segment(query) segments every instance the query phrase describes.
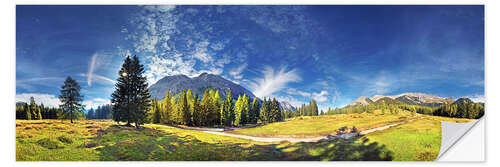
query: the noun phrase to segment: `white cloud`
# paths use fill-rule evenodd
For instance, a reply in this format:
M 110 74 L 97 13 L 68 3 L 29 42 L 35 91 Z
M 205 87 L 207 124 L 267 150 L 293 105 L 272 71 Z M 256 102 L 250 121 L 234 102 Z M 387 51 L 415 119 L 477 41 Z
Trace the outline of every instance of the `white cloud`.
M 319 103 L 323 102 L 327 101 L 328 97 L 327 99 L 328 92 L 326 91 L 322 91 L 319 93 L 313 93 L 312 95 L 313 99 L 314 99 L 319 102 L 321 102 Z
M 196 50 L 194 51 L 193 56 L 195 58 L 200 60 L 204 63 L 208 63 L 213 61 L 213 60 L 212 56 L 207 53 L 208 50 L 207 47 L 209 44 L 210 43 L 206 40 L 197 44 Z
M 289 94 L 294 95 L 298 95 L 306 97 L 310 97 L 313 95 L 310 93 L 306 92 L 298 90 L 297 90 L 294 88 L 288 88 L 286 92 Z
M 275 92 L 277 92 L 285 88 L 288 83 L 301 81 L 301 77 L 296 73 L 296 70 L 292 70 L 288 71 L 287 72 L 285 68 L 282 68 L 278 71 L 269 66 L 266 66 L 263 71 L 262 74 L 263 74 L 262 78 L 256 78 L 253 83 L 250 84 L 250 87 L 253 91 L 256 96 L 261 98 L 272 95 Z
M 36 90 L 34 86 L 33 88 L 33 85 L 41 85 L 49 87 L 58 87 L 60 86 L 54 83 L 59 82 L 60 82 L 61 86 L 65 78 L 61 77 L 41 77 L 37 78 L 21 79 L 16 79 L 16 87 L 18 87 L 26 89 L 32 91 L 32 90 Z
M 114 81 L 106 77 L 95 74 L 94 74 L 96 71 L 97 70 L 108 65 L 109 64 L 111 59 L 110 58 L 111 54 L 109 54 L 105 52 L 100 51 L 95 53 L 91 56 L 91 58 L 89 62 L 89 66 L 87 74 L 83 74 L 82 76 L 86 76 L 87 78 L 87 82 L 88 86 L 92 86 L 92 83 L 93 79 L 97 78 L 98 79 L 110 82 L 110 83 L 114 83 Z
M 228 41 L 224 40 L 210 41 L 210 32 L 214 30 L 209 23 L 200 28 L 197 22 L 188 22 L 183 19 L 186 15 L 181 13 L 176 13 L 176 6 L 144 6 L 144 10 L 136 14 L 132 19 L 130 26 L 133 26 L 127 32 L 127 39 L 133 43 L 134 51 L 138 53 L 144 53 L 145 59 L 146 75 L 150 84 L 154 83 L 165 76 L 182 74 L 193 77 L 205 72 L 218 75 L 223 72 L 224 65 L 231 62 L 231 56 L 226 56 L 221 58 L 216 56 L 213 52 L 223 50 Z M 192 13 L 192 14 L 203 15 L 202 11 Z M 175 37 L 175 44 L 170 40 Z
M 177 6 L 173 5 L 146 5 L 148 6 L 144 6 L 144 8 L 150 11 L 159 12 L 163 12 L 163 13 L 172 11 Z
M 57 96 L 52 94 L 48 94 L 32 93 L 23 93 L 21 94 L 16 94 L 16 101 L 20 101 L 28 103 L 30 102 L 30 97 L 33 97 L 37 105 L 38 104 L 44 104 L 44 106 L 53 107 L 59 107 L 60 102 Z
M 106 99 L 99 98 L 95 98 L 91 100 L 87 100 L 83 102 L 83 105 L 85 105 L 85 109 L 87 109 L 87 110 L 92 108 L 95 109 L 99 106 L 106 105 L 104 104 L 109 104 L 111 103 L 110 100 Z
M 107 83 L 115 84 L 116 82 L 116 81 L 107 77 L 95 74 L 92 75 L 92 78 L 93 82 L 95 78 L 96 79 L 99 81 L 105 81 Z M 89 75 L 88 74 L 80 74 L 80 76 L 87 77 L 87 81 L 89 77 Z
M 366 83 L 372 83 L 374 84 L 369 84 L 364 91 L 363 94 L 368 96 L 371 95 L 381 94 L 385 94 L 389 92 L 394 89 L 396 89 L 399 81 L 399 79 L 392 76 L 389 72 L 385 71 L 380 71 L 377 76 L 376 76 L 372 79 L 361 79 Z
M 225 43 L 219 42 L 215 43 L 210 45 L 210 46 L 214 51 L 218 51 L 224 49 L 225 45 L 223 44 Z
M 486 97 L 483 95 L 478 94 L 474 95 L 466 96 L 466 98 L 468 98 L 472 100 L 472 101 L 478 103 L 476 102 L 480 102 L 485 103 L 486 101 Z
M 311 98 L 315 100 L 320 103 L 325 102 L 328 100 L 328 92 L 324 90 L 323 90 L 319 92 L 318 93 L 314 92 L 311 93 L 298 90 L 297 90 L 294 88 L 290 88 L 285 92 L 291 95 L 299 95 L 304 97 Z
M 248 64 L 246 63 L 245 63 L 240 66 L 236 68 L 229 72 L 231 76 L 232 76 L 236 79 L 240 79 L 244 76 L 240 73 L 242 73 L 245 68 L 246 68 Z

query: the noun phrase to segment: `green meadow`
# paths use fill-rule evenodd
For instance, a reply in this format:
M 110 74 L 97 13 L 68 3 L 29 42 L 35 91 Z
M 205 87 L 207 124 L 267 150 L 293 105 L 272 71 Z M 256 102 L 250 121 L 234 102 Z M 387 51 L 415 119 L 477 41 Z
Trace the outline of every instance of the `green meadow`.
M 388 115 L 368 113 L 361 114 L 345 114 L 329 116 L 297 117 L 283 122 L 273 123 L 254 128 L 238 130 L 233 133 L 263 134 L 258 136 L 268 136 L 275 128 L 283 131 L 273 131 L 280 135 L 315 136 L 330 134 L 339 127 L 346 126 L 356 126 L 362 130 L 410 119 L 417 120 L 365 135 L 348 139 L 337 139 L 328 141 L 291 143 L 287 142 L 258 142 L 246 139 L 219 135 L 198 131 L 180 129 L 164 125 L 148 124 L 140 129 L 118 125 L 110 120 L 79 120 L 72 124 L 67 121 L 53 120 L 16 120 L 16 160 L 21 161 L 140 161 L 227 160 L 231 161 L 246 160 L 306 160 L 321 161 L 344 160 L 385 160 L 408 161 L 426 161 L 435 159 L 439 152 L 441 137 L 440 120 L 459 122 L 472 121 L 465 119 L 457 119 L 420 115 L 411 116 L 408 112 L 397 115 Z M 295 129 L 296 133 L 290 133 Z

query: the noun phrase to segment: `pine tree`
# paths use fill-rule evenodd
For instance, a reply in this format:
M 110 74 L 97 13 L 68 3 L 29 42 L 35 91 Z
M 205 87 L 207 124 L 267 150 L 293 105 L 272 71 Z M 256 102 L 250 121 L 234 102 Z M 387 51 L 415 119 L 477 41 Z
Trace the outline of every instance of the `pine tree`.
M 87 120 L 95 119 L 94 118 L 94 110 L 92 107 L 87 114 Z
M 201 117 L 200 119 L 201 115 L 201 110 L 200 101 L 198 93 L 197 92 L 194 98 L 193 107 L 193 123 L 195 126 L 199 126 L 202 124 L 200 123 Z
M 243 125 L 246 124 L 250 122 L 249 119 L 249 114 L 250 110 L 249 103 L 249 97 L 245 94 L 243 94 L 242 99 L 241 105 L 242 109 L 242 114 L 241 118 L 242 120 L 241 121 Z
M 171 118 L 174 112 L 173 113 L 174 109 L 173 106 L 174 106 L 171 102 L 171 96 L 170 91 L 167 91 L 167 92 L 164 99 L 162 101 L 162 105 L 163 109 L 161 113 L 162 114 L 161 117 L 162 118 L 160 122 L 160 123 L 165 124 L 170 124 L 172 119 L 173 118 Z
M 32 116 L 30 107 L 27 107 L 26 110 L 26 119 L 28 120 L 32 120 L 31 114 Z
M 191 89 L 188 89 L 186 95 L 188 107 L 189 110 L 186 116 L 187 122 L 188 125 L 192 125 L 194 124 L 193 122 L 194 106 L 194 100 L 195 100 Z
M 40 108 L 42 107 L 37 107 L 37 118 L 38 120 L 42 120 L 42 116 L 41 109 Z
M 226 93 L 226 98 L 223 103 L 221 109 L 221 125 L 226 126 L 231 126 L 233 121 L 231 119 L 231 112 L 233 112 L 233 108 L 231 91 L 229 88 Z
M 115 85 L 115 90 L 112 95 L 112 100 L 111 100 L 115 107 L 113 108 L 114 112 L 113 117 L 115 121 L 127 121 L 127 125 L 131 127 L 131 123 L 135 123 L 135 127 L 138 128 L 147 121 L 147 112 L 149 108 L 150 104 L 150 94 L 149 94 L 147 81 L 145 76 L 143 76 L 144 72 L 144 68 L 142 64 L 141 65 L 137 56 L 135 56 L 131 59 L 127 56 L 119 72 L 120 76 L 117 81 L 118 81 Z
M 113 92 L 111 101 L 114 105 L 113 106 L 113 120 L 118 123 L 122 121 L 127 121 L 127 126 L 131 126 L 132 119 L 131 102 L 131 91 L 130 93 L 131 85 L 131 81 L 129 77 L 132 66 L 131 60 L 129 56 L 127 56 L 124 61 L 120 70 L 119 71 L 119 77 L 115 86 L 115 91 Z
M 78 113 L 82 113 L 84 109 L 83 110 L 83 106 L 81 103 L 83 99 L 83 97 L 80 93 L 80 89 L 81 89 L 77 82 L 70 77 L 68 76 L 65 81 L 61 88 L 60 93 L 61 91 L 61 95 L 59 95 L 59 99 L 61 102 L 60 108 L 61 108 L 63 113 L 62 114 L 63 118 L 69 117 L 70 118 L 70 122 L 73 123 L 73 119 L 75 119 L 78 115 Z
M 316 116 L 320 115 L 317 113 L 319 112 L 318 109 L 317 102 L 313 99 L 310 103 L 311 110 L 311 114 L 312 116 Z
M 214 107 L 214 111 L 212 113 L 214 117 L 214 125 L 219 124 L 220 124 L 221 116 L 219 111 L 221 110 L 222 102 L 221 96 L 220 95 L 219 90 L 216 90 L 212 100 L 213 100 Z
M 275 98 L 274 97 L 271 103 L 270 112 L 270 122 L 275 122 L 282 121 L 281 114 L 281 110 L 279 106 L 279 104 Z
M 151 102 L 151 107 L 150 105 L 151 110 L 150 112 L 152 115 L 152 119 L 151 117 L 152 123 L 156 124 L 160 123 L 162 118 L 161 117 L 161 111 L 160 106 L 161 104 L 156 100 L 158 99 L 153 99 Z
M 179 121 L 179 124 L 185 124 L 185 125 L 189 124 L 189 120 L 190 116 L 189 110 L 186 93 L 186 90 L 183 90 L 182 94 L 181 92 L 181 96 L 178 102 L 177 108 L 179 112 L 177 113 L 180 114 L 177 119 L 181 119 Z
M 212 109 L 212 107 L 211 102 L 212 102 L 209 91 L 210 90 L 206 89 L 203 94 L 202 96 L 201 105 L 201 114 L 200 120 L 201 126 L 203 126 L 207 125 L 210 119 L 208 118 Z
M 260 109 L 260 118 L 261 122 L 265 124 L 268 123 L 269 123 L 269 115 L 268 110 L 269 112 L 269 106 L 267 101 L 265 97 L 264 100 L 262 104 L 262 107 Z
M 243 108 L 242 103 L 243 99 L 242 101 L 242 97 L 243 96 L 239 95 L 235 104 L 234 111 L 235 109 L 235 115 L 234 126 L 238 126 L 242 124 L 242 118 Z
M 254 98 L 251 105 L 250 110 L 251 110 L 250 113 L 250 123 L 256 124 L 259 119 L 260 102 L 259 101 L 257 98 Z

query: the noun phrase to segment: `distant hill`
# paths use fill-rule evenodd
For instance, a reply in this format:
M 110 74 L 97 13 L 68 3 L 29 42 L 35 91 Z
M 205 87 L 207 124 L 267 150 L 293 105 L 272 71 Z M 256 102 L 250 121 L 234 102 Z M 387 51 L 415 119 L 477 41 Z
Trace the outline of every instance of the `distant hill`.
M 241 86 L 231 81 L 227 80 L 220 76 L 206 73 L 203 73 L 198 76 L 191 78 L 185 75 L 181 75 L 167 76 L 161 79 L 154 84 L 149 87 L 152 98 L 160 99 L 164 98 L 167 91 L 169 90 L 173 93 L 178 93 L 185 89 L 192 89 L 193 94 L 197 93 L 201 96 L 207 88 L 211 88 L 219 91 L 221 97 L 225 97 L 227 89 L 231 89 L 232 98 L 236 99 L 240 95 L 245 94 L 252 99 L 256 97 L 253 93 Z
M 426 106 L 435 107 L 439 106 L 443 104 L 451 104 L 454 100 L 450 98 L 441 97 L 433 95 L 422 93 L 403 93 L 401 94 L 389 96 L 381 95 L 376 95 L 370 98 L 365 98 L 367 97 L 362 96 L 353 102 L 348 105 L 349 106 L 362 105 L 367 105 L 372 103 L 379 104 L 381 99 L 385 99 L 385 103 L 388 104 L 400 104 L 419 105 Z
M 387 105 L 390 104 L 405 104 L 404 102 L 397 100 L 387 97 L 384 97 L 377 100 L 377 101 L 372 104 L 378 105 L 384 103 Z
M 289 110 L 296 111 L 296 108 L 293 106 L 287 101 L 279 101 L 279 104 L 282 110 L 288 111 Z
M 473 104 L 474 103 L 471 99 L 467 98 L 460 98 L 458 99 L 454 102 L 451 104 L 456 104 L 460 105 L 465 103 L 469 103 Z
M 16 104 L 16 106 L 23 106 L 27 103 L 21 101 L 17 101 Z
M 348 105 L 350 106 L 361 105 L 365 106 L 363 105 L 368 105 L 374 102 L 370 99 L 364 96 L 362 96 L 360 97 L 353 102 Z

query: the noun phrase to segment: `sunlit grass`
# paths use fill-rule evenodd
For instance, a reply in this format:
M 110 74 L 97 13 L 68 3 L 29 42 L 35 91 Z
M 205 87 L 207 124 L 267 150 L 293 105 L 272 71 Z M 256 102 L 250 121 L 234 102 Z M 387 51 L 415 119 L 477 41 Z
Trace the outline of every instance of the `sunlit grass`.
M 407 112 L 402 112 L 398 114 L 383 114 L 379 112 L 372 113 L 335 115 L 329 116 L 294 118 L 280 123 L 275 123 L 256 128 L 246 129 L 251 132 L 265 136 L 271 133 L 290 134 L 301 136 L 319 136 L 331 133 L 342 126 L 355 126 L 362 130 L 406 120 L 417 120 L 408 123 L 366 135 L 368 140 L 361 138 L 341 139 L 333 141 L 324 141 L 313 143 L 299 143 L 281 142 L 269 143 L 213 134 L 197 131 L 179 129 L 163 125 L 148 124 L 138 130 L 132 127 L 118 126 L 110 120 L 98 121 L 92 121 L 79 120 L 71 125 L 69 121 L 49 120 L 16 120 L 16 160 L 21 161 L 104 161 L 111 160 L 128 161 L 132 160 L 147 161 L 182 160 L 321 160 L 325 161 L 336 160 L 393 160 L 433 160 L 439 151 L 441 134 L 439 121 L 464 122 L 473 121 L 468 119 L 458 119 L 420 115 L 413 115 Z
M 436 159 L 440 151 L 441 141 L 441 120 L 451 122 L 465 122 L 474 121 L 471 119 L 464 119 L 429 116 L 421 115 L 422 119 L 396 126 L 388 129 L 367 134 L 366 137 L 373 142 L 377 142 L 386 146 L 390 151 L 394 152 L 394 160 L 399 161 L 431 161 Z
M 110 124 L 110 122 L 96 121 L 78 121 L 74 124 L 70 124 L 69 122 L 65 122 L 50 120 L 38 120 L 30 121 L 16 120 L 16 159 L 19 161 L 31 161 L 35 160 L 54 161 L 80 161 L 99 160 L 97 153 L 94 149 L 85 147 L 87 143 L 91 141 L 97 134 L 97 130 L 107 128 Z
M 310 116 L 298 117 L 286 120 L 285 122 L 281 122 L 273 123 L 258 127 L 246 129 L 240 129 L 231 131 L 231 133 L 251 135 L 254 136 L 291 136 L 300 138 L 324 136 L 329 135 L 335 135 L 336 130 L 344 126 L 351 128 L 354 126 L 361 131 L 408 120 L 413 118 L 412 114 L 407 111 L 401 111 L 396 114 L 391 114 L 388 112 L 383 113 L 378 110 L 371 113 L 364 113 L 344 114 L 320 116 Z

